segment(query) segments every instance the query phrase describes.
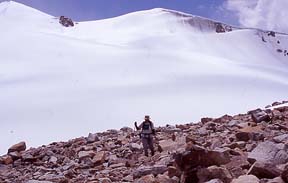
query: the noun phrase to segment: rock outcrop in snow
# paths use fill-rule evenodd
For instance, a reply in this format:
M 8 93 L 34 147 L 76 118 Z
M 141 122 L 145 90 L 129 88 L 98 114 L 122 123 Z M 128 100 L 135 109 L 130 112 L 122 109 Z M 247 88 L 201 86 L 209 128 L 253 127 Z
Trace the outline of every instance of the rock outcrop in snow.
M 204 118 L 198 123 L 182 124 L 157 128 L 156 141 L 157 153 L 152 157 L 144 157 L 139 136 L 133 129 L 126 127 L 119 130 L 109 130 L 101 133 L 91 134 L 86 138 L 82 137 L 64 142 L 56 142 L 36 148 L 31 148 L 27 150 L 24 142 L 12 146 L 7 155 L 0 157 L 0 182 L 22 182 L 27 183 L 31 182 L 40 183 L 44 181 L 52 183 L 78 183 L 82 182 L 93 183 L 125 182 L 146 183 L 202 183 L 215 182 L 219 183 L 274 182 L 288 182 L 288 160 L 287 145 L 288 141 L 287 128 L 280 128 L 288 125 L 288 106 L 281 106 L 272 110 L 272 122 L 260 121 L 256 124 L 249 114 L 241 114 L 233 116 L 226 115 L 219 118 Z M 240 136 L 247 136 L 243 133 L 239 135 L 244 130 L 250 138 L 246 140 Z M 259 136 L 264 138 L 252 138 Z
M 188 25 L 195 29 L 196 30 L 203 32 L 211 32 L 222 33 L 229 32 L 235 29 L 240 29 L 236 27 L 235 27 L 219 22 L 203 18 L 203 17 L 194 16 L 192 15 L 176 11 L 165 9 L 161 9 L 158 11 L 162 11 L 172 15 L 178 18 L 178 22 L 183 24 L 184 25 Z
M 59 23 L 65 27 L 73 27 L 74 25 L 74 23 L 71 18 L 66 17 L 64 16 L 60 16 L 59 21 Z

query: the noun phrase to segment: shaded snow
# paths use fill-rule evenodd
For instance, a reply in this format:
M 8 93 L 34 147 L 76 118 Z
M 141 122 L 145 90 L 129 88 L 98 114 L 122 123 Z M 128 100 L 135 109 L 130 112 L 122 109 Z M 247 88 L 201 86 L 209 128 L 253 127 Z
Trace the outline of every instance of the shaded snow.
M 280 46 L 283 50 L 288 48 L 288 41 L 287 36 L 278 34 L 274 37 L 269 36 L 264 32 L 257 30 L 235 30 L 229 33 L 219 34 L 213 32 L 211 27 L 205 32 L 197 26 L 183 23 L 183 19 L 192 18 L 186 14 L 179 17 L 165 9 L 156 9 L 138 12 L 111 19 L 78 23 L 74 28 L 65 28 L 61 26 L 56 18 L 14 2 L 0 3 L 0 86 L 1 90 L 0 101 L 0 117 L 1 129 L 0 154 L 5 152 L 10 145 L 24 139 L 29 146 L 37 146 L 54 141 L 65 140 L 97 131 L 125 126 L 131 126 L 135 120 L 142 120 L 143 115 L 150 114 L 156 125 L 196 122 L 202 117 L 208 116 L 215 117 L 228 113 L 234 114 L 267 105 L 275 101 L 281 101 L 287 99 L 288 84 L 288 56 L 275 52 Z M 197 17 L 197 21 L 202 25 L 206 25 L 208 20 Z M 261 40 L 262 35 L 267 42 Z M 281 44 L 276 43 L 279 39 Z

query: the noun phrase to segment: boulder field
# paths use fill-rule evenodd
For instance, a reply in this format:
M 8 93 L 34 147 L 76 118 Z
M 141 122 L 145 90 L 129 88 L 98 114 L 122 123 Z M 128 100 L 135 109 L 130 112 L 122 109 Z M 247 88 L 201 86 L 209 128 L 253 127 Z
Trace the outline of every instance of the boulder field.
M 20 142 L 8 149 L 7 154 L 0 157 L 0 183 L 108 183 L 112 182 L 125 183 L 131 182 L 138 183 L 226 183 L 288 183 L 288 106 L 277 107 L 274 108 L 263 111 L 270 117 L 262 121 L 257 119 L 250 112 L 233 116 L 225 115 L 219 118 L 202 118 L 200 122 L 161 127 L 156 128 L 155 145 L 156 152 L 154 156 L 144 157 L 143 148 L 138 133 L 131 128 L 125 126 L 119 130 L 110 130 L 100 133 L 91 133 L 86 137 L 82 137 L 63 142 L 56 142 L 36 148 L 26 149 L 26 142 Z

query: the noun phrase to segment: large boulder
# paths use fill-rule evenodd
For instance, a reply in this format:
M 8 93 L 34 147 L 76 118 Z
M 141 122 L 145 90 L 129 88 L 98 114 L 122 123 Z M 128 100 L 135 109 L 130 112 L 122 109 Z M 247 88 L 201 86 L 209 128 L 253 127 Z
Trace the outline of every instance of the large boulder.
M 208 150 L 202 147 L 194 145 L 191 145 L 187 150 L 183 152 L 177 153 L 174 156 L 175 162 L 178 167 L 182 172 L 182 176 L 184 180 L 183 182 L 187 183 L 192 182 L 197 182 L 199 181 L 197 177 L 197 169 L 200 167 L 205 168 L 203 167 L 208 167 L 214 165 L 220 166 L 221 165 L 229 163 L 231 160 L 229 151 L 221 150 L 222 149 L 216 150 Z
M 281 144 L 277 144 L 273 142 L 269 141 L 265 141 L 258 144 L 256 148 L 253 149 L 253 151 L 248 153 L 248 160 L 251 162 L 255 162 L 255 161 L 273 164 L 275 165 L 279 164 L 283 164 L 287 163 L 288 159 L 287 149 L 285 145 L 280 143 Z
M 230 155 L 228 151 L 222 150 L 221 149 L 217 150 L 208 150 L 202 147 L 194 145 L 191 145 L 190 148 L 185 151 L 184 152 L 175 154 L 174 156 L 176 164 L 183 170 L 194 168 L 199 166 L 204 167 L 208 167 L 214 165 L 220 166 L 221 165 L 229 163 L 231 159 L 230 160 Z
M 8 153 L 15 152 L 19 152 L 27 150 L 26 149 L 26 143 L 25 142 L 21 142 L 19 143 L 18 143 L 12 146 L 8 149 Z

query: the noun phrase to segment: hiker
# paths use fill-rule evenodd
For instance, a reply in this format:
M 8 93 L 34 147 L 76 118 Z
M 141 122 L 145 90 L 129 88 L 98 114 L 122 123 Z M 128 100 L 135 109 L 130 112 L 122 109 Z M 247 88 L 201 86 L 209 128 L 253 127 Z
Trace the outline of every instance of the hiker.
M 155 131 L 154 127 L 153 122 L 150 121 L 150 116 L 146 115 L 144 119 L 145 119 L 145 122 L 144 120 L 138 128 L 137 123 L 136 121 L 134 124 L 137 130 L 142 130 L 140 134 L 140 135 L 142 142 L 144 150 L 145 156 L 148 156 L 148 148 L 149 148 L 151 152 L 151 156 L 153 156 L 155 152 L 154 150 L 153 141 L 153 136 L 151 135 L 155 135 Z

